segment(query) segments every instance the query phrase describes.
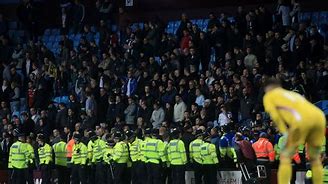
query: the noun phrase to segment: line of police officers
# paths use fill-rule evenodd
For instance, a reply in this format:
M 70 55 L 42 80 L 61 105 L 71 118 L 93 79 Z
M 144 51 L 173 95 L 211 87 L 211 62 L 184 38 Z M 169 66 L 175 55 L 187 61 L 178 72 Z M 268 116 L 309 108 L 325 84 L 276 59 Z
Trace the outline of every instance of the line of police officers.
M 17 141 L 10 147 L 9 166 L 12 170 L 11 180 L 13 184 L 33 183 L 32 175 L 33 169 L 32 165 L 37 158 L 39 168 L 42 174 L 42 183 L 51 183 L 51 172 L 54 166 L 57 171 L 58 183 L 63 184 L 69 183 L 76 184 L 80 183 L 85 184 L 90 183 L 103 184 L 107 183 L 122 184 L 128 183 L 139 184 L 143 183 L 154 184 L 166 183 L 181 184 L 185 183 L 185 174 L 186 164 L 190 162 L 195 172 L 195 179 L 196 184 L 204 183 L 209 184 L 217 183 L 217 170 L 219 159 L 218 159 L 216 146 L 212 143 L 208 133 L 204 133 L 200 130 L 196 132 L 196 139 L 189 144 L 189 156 L 186 150 L 184 143 L 181 139 L 181 132 L 177 129 L 172 129 L 170 133 L 171 141 L 162 141 L 159 137 L 159 131 L 156 129 L 147 129 L 143 132 L 139 128 L 136 132 L 130 131 L 124 133 L 118 132 L 106 136 L 106 141 L 102 139 L 93 132 L 89 134 L 90 141 L 86 144 L 83 143 L 81 134 L 73 134 L 74 145 L 72 151 L 71 158 L 67 158 L 68 144 L 62 140 L 52 146 L 46 143 L 44 135 L 38 135 L 37 139 L 38 145 L 37 154 L 35 154 L 32 146 L 25 139 L 25 135 L 19 135 Z M 220 157 L 224 157 L 229 156 L 234 159 L 235 154 L 231 154 L 234 150 L 227 148 L 222 148 L 220 151 Z M 225 139 L 223 135 L 221 140 Z

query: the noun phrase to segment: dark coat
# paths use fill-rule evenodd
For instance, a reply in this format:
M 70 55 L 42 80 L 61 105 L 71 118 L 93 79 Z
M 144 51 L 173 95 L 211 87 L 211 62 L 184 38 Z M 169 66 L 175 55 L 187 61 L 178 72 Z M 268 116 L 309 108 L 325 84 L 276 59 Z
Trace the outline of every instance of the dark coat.
M 56 118 L 56 127 L 60 128 L 58 127 L 61 127 L 62 128 L 68 125 L 67 122 L 68 116 L 67 109 L 65 108 L 61 110 L 57 113 Z

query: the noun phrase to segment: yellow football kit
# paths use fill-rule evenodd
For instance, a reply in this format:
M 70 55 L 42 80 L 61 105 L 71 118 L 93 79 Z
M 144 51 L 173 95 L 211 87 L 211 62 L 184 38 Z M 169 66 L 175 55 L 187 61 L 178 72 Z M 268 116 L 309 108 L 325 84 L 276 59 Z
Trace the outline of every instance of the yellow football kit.
M 320 161 L 320 148 L 324 141 L 326 121 L 322 111 L 299 94 L 294 92 L 289 91 L 279 87 L 272 90 L 266 93 L 263 100 L 265 111 L 269 113 L 271 118 L 274 122 L 280 132 L 288 136 L 286 146 L 282 152 L 282 156 L 280 159 L 280 164 L 278 172 L 278 183 L 281 184 L 289 183 L 292 171 L 290 161 L 292 154 L 299 145 L 306 142 L 309 146 L 309 151 L 310 159 L 315 160 L 312 162 L 313 182 L 315 184 L 322 183 L 322 166 Z

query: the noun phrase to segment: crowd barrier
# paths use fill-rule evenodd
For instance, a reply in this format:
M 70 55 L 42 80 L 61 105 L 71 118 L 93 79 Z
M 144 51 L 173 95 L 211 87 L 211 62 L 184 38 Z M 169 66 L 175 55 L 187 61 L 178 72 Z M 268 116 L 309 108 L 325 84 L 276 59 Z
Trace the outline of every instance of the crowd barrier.
M 229 171 L 218 171 L 218 183 L 223 184 L 242 184 L 242 176 L 241 171 L 236 170 L 233 170 Z M 9 174 L 8 170 L 0 170 L 0 184 L 8 184 Z M 194 172 L 192 171 L 187 171 L 185 176 L 187 184 L 193 184 L 195 183 Z M 305 172 L 303 171 L 298 171 L 296 175 L 296 184 L 305 184 L 304 180 L 305 176 Z M 35 184 L 40 184 L 42 183 L 41 176 L 41 172 L 36 170 L 33 174 L 34 174 L 34 178 Z M 277 184 L 277 180 L 276 179 L 277 175 L 277 171 L 272 169 L 271 174 L 271 183 L 273 184 Z

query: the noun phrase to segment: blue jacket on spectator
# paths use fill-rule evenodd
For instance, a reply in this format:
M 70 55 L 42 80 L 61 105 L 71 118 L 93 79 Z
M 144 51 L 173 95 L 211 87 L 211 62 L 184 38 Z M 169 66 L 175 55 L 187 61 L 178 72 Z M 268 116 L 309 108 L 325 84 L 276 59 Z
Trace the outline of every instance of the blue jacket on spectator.
M 126 78 L 124 79 L 125 83 L 122 90 L 123 93 L 128 96 L 132 96 L 136 93 L 137 85 L 137 80 L 134 78 Z

